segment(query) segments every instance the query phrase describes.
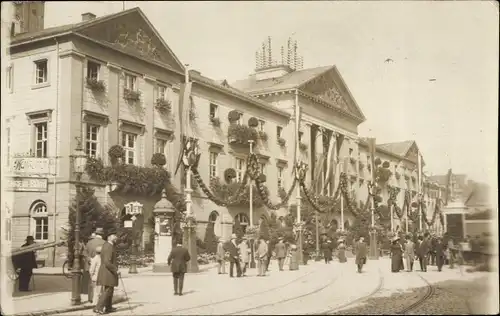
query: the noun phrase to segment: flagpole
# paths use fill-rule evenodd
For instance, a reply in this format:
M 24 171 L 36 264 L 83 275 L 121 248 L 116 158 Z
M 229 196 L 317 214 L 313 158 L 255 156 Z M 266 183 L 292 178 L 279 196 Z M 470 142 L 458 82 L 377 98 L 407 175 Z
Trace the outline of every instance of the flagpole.
M 296 185 L 296 197 L 297 217 L 296 224 L 297 222 L 298 242 L 299 264 L 304 264 L 303 257 L 302 233 L 301 218 L 301 204 L 300 185 Z M 300 114 L 300 109 L 298 99 L 298 90 L 295 90 L 295 154 L 294 156 L 296 167 L 298 163 L 299 144 Z M 296 172 L 299 171 L 297 167 Z

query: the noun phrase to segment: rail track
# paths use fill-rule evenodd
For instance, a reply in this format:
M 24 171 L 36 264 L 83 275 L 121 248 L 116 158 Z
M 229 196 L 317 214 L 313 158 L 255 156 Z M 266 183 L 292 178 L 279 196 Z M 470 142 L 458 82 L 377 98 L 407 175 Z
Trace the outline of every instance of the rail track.
M 425 282 L 427 287 L 425 295 L 423 296 L 415 302 L 413 304 L 409 305 L 395 313 L 395 314 L 402 315 L 407 314 L 412 311 L 418 308 L 427 302 L 435 293 L 435 287 L 420 274 L 416 275 Z

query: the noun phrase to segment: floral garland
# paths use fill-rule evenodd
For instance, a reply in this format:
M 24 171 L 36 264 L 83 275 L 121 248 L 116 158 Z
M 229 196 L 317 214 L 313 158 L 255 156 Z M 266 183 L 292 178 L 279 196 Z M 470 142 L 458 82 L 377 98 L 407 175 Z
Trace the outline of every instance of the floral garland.
M 433 226 L 438 214 L 440 217 L 440 221 L 443 226 L 444 224 L 444 217 L 439 207 L 440 201 L 439 199 L 436 199 L 436 203 L 432 217 L 433 218 L 429 221 L 427 218 L 426 211 L 426 207 L 424 203 L 423 202 L 419 203 L 421 204 L 421 210 L 423 219 L 425 223 L 429 226 Z
M 401 189 L 397 187 L 389 186 L 388 188 L 389 194 L 389 198 L 387 202 L 387 203 L 389 207 L 393 206 L 393 209 L 399 219 L 403 219 L 402 218 L 404 214 L 402 209 L 398 207 L 396 203 L 397 197 L 400 192 Z
M 270 201 L 267 188 L 265 186 L 259 179 L 259 177 L 257 177 L 255 181 L 256 183 L 259 194 L 262 200 L 267 207 L 272 210 L 277 210 L 285 206 L 288 202 L 294 190 L 296 185 L 296 181 L 293 181 L 293 183 L 286 195 L 279 204 L 274 204 Z

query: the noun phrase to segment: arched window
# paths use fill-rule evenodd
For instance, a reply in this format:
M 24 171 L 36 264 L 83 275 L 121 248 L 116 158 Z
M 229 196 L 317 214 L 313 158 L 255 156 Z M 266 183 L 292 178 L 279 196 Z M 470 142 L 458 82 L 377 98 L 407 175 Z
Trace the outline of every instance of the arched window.
M 49 228 L 48 213 L 46 203 L 42 201 L 36 201 L 32 206 L 30 211 L 32 220 L 32 226 L 31 230 L 34 238 L 37 241 L 48 241 L 49 237 Z
M 219 216 L 219 213 L 216 211 L 212 211 L 209 216 L 209 222 L 214 223 L 216 222 Z

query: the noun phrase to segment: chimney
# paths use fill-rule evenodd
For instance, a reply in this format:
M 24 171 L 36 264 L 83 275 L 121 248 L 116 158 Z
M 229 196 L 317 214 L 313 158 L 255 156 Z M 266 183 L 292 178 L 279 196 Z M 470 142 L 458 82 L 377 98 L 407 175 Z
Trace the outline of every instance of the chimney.
M 90 12 L 86 12 L 88 13 L 83 13 L 82 16 L 82 20 L 83 22 L 92 20 L 96 18 L 96 15 Z

